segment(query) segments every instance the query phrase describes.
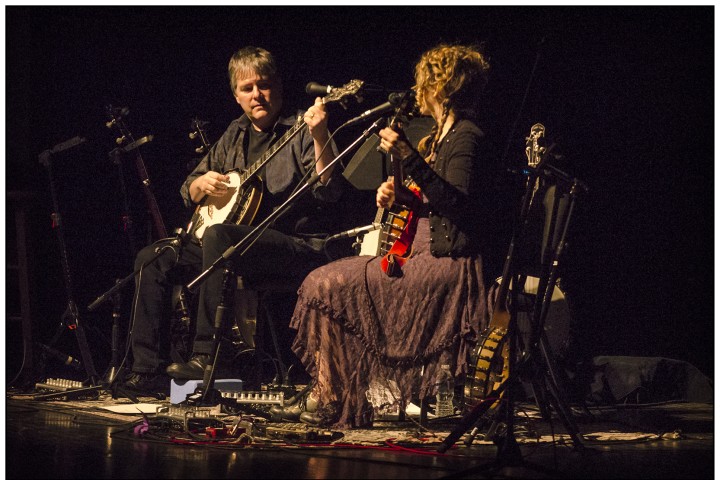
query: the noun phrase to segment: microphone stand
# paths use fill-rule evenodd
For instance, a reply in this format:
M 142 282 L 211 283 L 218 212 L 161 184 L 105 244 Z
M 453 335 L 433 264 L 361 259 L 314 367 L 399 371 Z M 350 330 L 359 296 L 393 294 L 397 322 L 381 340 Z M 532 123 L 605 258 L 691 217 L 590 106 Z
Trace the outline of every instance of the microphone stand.
M 152 263 L 163 254 L 165 248 L 159 247 L 156 250 L 156 255 L 144 263 L 136 270 L 121 280 L 117 280 L 115 285 L 97 298 L 87 307 L 88 312 L 96 309 L 105 302 L 113 297 L 119 290 L 139 273 L 143 269 Z M 183 247 L 184 241 L 184 235 L 182 227 L 175 230 L 176 238 L 171 243 L 171 245 Z
M 145 262 L 136 270 L 122 279 L 117 279 L 114 286 L 94 300 L 87 308 L 89 312 L 93 311 L 107 301 L 112 299 L 113 307 L 113 312 L 112 316 L 113 320 L 111 342 L 111 349 L 112 355 L 109 370 L 106 375 L 105 382 L 108 386 L 113 384 L 114 381 L 121 376 L 119 356 L 119 332 L 120 310 L 120 291 L 128 282 L 134 278 L 146 267 L 154 262 L 164 253 L 167 246 L 175 246 L 182 250 L 185 240 L 185 235 L 182 228 L 178 228 L 174 230 L 176 237 L 167 245 L 160 246 L 156 250 L 156 254 L 149 260 Z
M 121 313 L 121 306 L 122 304 L 120 291 L 119 290 L 111 296 L 113 308 L 112 315 L 111 346 L 111 360 L 108 372 L 106 374 L 105 383 L 110 386 L 121 373 L 120 365 L 119 338 Z M 119 280 L 115 279 L 117 283 Z
M 194 293 L 200 285 L 206 280 L 209 275 L 222 266 L 226 266 L 236 251 L 240 250 L 239 256 L 243 255 L 266 228 L 293 205 L 297 199 L 306 193 L 315 184 L 319 181 L 322 175 L 350 151 L 376 131 L 380 129 L 384 119 L 379 118 L 342 152 L 324 167 L 320 173 L 313 175 L 282 204 L 276 209 L 236 244 L 231 246 L 206 269 L 197 277 L 185 286 L 188 291 Z M 200 404 L 205 404 L 208 393 L 214 389 L 214 368 L 220 353 L 219 331 L 224 331 L 227 326 L 224 313 L 229 309 L 226 304 L 227 296 L 223 294 L 223 300 L 218 308 L 222 307 L 220 315 L 216 314 L 215 327 L 221 326 L 217 330 L 213 340 L 215 357 L 212 362 L 208 363 L 203 381 L 203 385 L 196 390 L 192 397 L 194 399 L 200 398 Z M 209 394 L 211 401 L 215 401 L 219 396 L 214 392 Z M 226 267 L 226 277 L 228 272 Z

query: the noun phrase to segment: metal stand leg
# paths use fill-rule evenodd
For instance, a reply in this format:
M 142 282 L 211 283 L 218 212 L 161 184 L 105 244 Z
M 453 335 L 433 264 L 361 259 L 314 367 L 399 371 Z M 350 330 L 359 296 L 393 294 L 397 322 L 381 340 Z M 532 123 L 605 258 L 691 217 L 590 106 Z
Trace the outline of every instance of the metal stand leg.
M 551 214 L 549 238 L 557 244 L 551 243 L 548 252 L 556 245 L 554 256 L 544 254 L 540 267 L 543 273 L 540 277 L 540 283 L 533 310 L 530 339 L 522 349 L 518 347 L 519 334 L 517 326 L 518 292 L 523 290 L 525 278 L 515 258 L 514 245 L 522 245 L 527 239 L 530 214 L 538 188 L 541 184 L 541 175 L 547 175 L 546 171 L 534 170 L 536 177 L 530 176 L 527 181 L 526 190 L 518 221 L 511 240 L 503 272 L 503 287 L 508 288 L 511 281 L 513 286 L 508 295 L 506 290 L 499 296 L 490 327 L 506 326 L 509 345 L 509 354 L 506 360 L 509 370 L 509 376 L 487 396 L 491 398 L 503 395 L 503 413 L 507 426 L 505 434 L 495 442 L 499 446 L 494 467 L 513 466 L 525 463 L 514 433 L 514 411 L 515 403 L 514 392 L 523 376 L 532 378 L 538 404 L 544 417 L 550 419 L 550 406 L 558 414 L 573 442 L 576 451 L 586 451 L 572 417 L 572 412 L 565 402 L 563 390 L 559 383 L 552 356 L 546 343 L 543 327 L 555 285 L 557 269 L 565 243 L 565 239 L 578 188 L 583 188 L 582 182 L 571 178 L 553 167 L 544 167 L 561 181 L 572 184 L 569 194 L 570 201 L 565 218 L 557 222 L 558 205 L 556 201 Z M 452 446 L 468 428 L 472 427 L 489 407 L 491 400 L 485 399 L 462 418 L 460 424 L 443 442 L 438 451 L 443 452 Z M 471 441 L 476 433 L 471 433 Z
M 120 376 L 120 348 L 119 343 L 120 341 L 119 326 L 121 315 L 121 299 L 120 290 L 118 290 L 112 297 L 113 308 L 112 315 L 113 322 L 111 336 L 111 360 L 108 372 L 105 377 L 104 382 L 108 385 L 112 384 L 114 380 Z M 119 284 L 120 280 L 116 280 L 116 284 Z
M 221 353 L 223 339 L 227 338 L 226 334 L 228 330 L 229 320 L 229 316 L 233 309 L 234 299 L 237 280 L 231 262 L 227 262 L 223 271 L 223 280 L 222 285 L 221 300 L 216 310 L 214 321 L 214 330 L 212 344 L 212 349 L 213 353 L 211 361 L 206 365 L 203 380 L 203 385 L 197 389 L 194 395 L 188 397 L 188 403 L 196 405 L 218 405 L 221 401 L 219 391 L 214 388 L 215 376 L 215 372 Z

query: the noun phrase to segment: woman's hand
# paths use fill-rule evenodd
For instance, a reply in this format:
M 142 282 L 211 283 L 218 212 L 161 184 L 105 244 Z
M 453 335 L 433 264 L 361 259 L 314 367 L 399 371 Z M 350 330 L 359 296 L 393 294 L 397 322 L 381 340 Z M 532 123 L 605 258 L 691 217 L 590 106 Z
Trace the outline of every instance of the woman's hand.
M 407 138 L 402 130 L 397 131 L 390 127 L 386 127 L 379 132 L 378 134 L 381 139 L 380 144 L 380 148 L 401 160 L 406 158 L 412 154 L 414 150 L 410 144 Z
M 412 210 L 413 209 L 417 208 L 420 200 L 409 188 L 401 185 L 396 190 L 394 183 L 394 177 L 389 177 L 388 181 L 381 184 L 376 193 L 376 205 L 380 208 L 390 208 L 395 202 Z
M 376 203 L 377 207 L 382 208 L 390 208 L 394 202 L 395 198 L 395 191 L 394 186 L 393 177 L 389 177 L 389 180 L 383 183 L 378 187 L 376 195 Z

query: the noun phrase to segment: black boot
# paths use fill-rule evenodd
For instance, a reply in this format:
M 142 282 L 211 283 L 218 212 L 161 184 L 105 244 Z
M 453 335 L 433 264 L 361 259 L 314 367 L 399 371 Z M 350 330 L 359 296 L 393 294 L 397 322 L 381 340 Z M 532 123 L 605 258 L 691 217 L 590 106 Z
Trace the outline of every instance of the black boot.
M 318 408 L 313 412 L 308 411 L 302 412 L 299 416 L 299 422 L 313 426 L 324 427 L 328 427 L 336 423 L 340 417 L 340 402 L 332 402 L 329 404 Z
M 191 358 L 187 363 L 174 363 L 168 366 L 166 370 L 167 374 L 177 380 L 202 380 L 204 377 L 205 368 L 212 360 L 210 354 L 198 353 L 194 353 Z
M 158 394 L 169 395 L 170 391 L 170 379 L 166 374 L 152 373 L 131 372 L 120 384 L 120 386 L 140 396 L 146 395 L 155 397 Z

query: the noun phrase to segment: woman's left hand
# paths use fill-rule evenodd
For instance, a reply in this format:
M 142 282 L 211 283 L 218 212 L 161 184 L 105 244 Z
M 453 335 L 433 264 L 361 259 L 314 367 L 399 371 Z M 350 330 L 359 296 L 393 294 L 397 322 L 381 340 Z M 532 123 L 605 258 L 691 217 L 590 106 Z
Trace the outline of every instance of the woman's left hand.
M 381 139 L 379 147 L 388 153 L 402 160 L 409 156 L 413 153 L 413 148 L 409 143 L 407 138 L 402 130 L 397 131 L 390 127 L 386 127 L 379 132 L 378 134 Z
M 390 208 L 394 202 L 395 198 L 395 193 L 393 177 L 391 176 L 387 181 L 382 183 L 378 188 L 376 194 L 376 204 L 378 208 Z

